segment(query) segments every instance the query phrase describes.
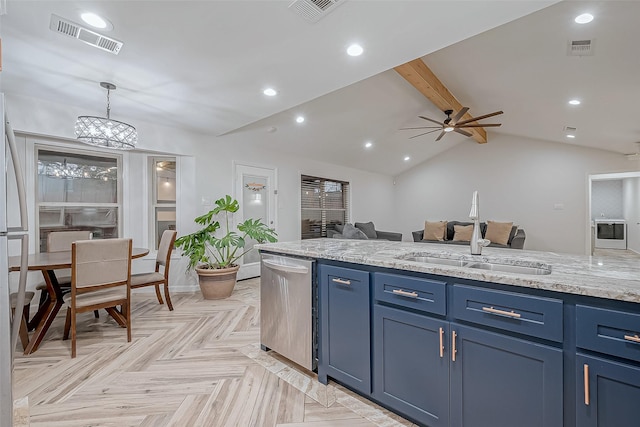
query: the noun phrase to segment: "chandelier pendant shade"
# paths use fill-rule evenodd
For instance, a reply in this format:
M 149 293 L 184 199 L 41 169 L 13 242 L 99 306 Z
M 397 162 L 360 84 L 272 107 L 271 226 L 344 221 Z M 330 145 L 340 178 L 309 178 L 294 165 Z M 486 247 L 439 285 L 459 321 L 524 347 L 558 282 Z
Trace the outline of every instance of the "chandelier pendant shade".
M 78 116 L 75 126 L 75 133 L 78 140 L 84 143 L 100 147 L 125 150 L 134 149 L 137 143 L 137 132 L 135 127 L 123 122 L 111 119 L 110 116 L 110 91 L 117 89 L 114 84 L 106 82 L 101 82 L 100 86 L 107 89 L 107 113 L 106 118 L 94 116 Z

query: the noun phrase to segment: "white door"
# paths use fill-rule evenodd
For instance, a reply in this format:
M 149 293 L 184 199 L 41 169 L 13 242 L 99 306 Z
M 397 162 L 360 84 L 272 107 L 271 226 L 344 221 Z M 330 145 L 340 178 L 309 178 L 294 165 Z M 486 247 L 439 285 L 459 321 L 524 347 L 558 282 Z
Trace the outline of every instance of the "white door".
M 271 228 L 277 229 L 276 215 L 277 209 L 276 169 L 236 164 L 235 169 L 235 198 L 240 202 L 240 209 L 234 217 L 237 225 L 247 219 L 259 219 Z M 260 276 L 260 261 L 257 249 L 252 249 L 240 259 L 240 268 L 238 275 L 238 280 Z M 250 249 L 256 242 L 249 238 L 244 249 Z

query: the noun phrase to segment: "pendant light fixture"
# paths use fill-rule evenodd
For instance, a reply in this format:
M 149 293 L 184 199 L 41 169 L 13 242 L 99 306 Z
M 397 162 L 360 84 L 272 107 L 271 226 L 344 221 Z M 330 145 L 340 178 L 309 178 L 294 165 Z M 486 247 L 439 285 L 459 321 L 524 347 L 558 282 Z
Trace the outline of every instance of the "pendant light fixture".
M 106 82 L 100 82 L 100 86 L 107 89 L 107 113 L 106 118 L 93 116 L 78 116 L 75 128 L 75 133 L 79 141 L 95 146 L 116 149 L 127 150 L 135 148 L 137 141 L 137 131 L 134 127 L 126 123 L 110 119 L 110 91 L 117 89 L 114 84 Z

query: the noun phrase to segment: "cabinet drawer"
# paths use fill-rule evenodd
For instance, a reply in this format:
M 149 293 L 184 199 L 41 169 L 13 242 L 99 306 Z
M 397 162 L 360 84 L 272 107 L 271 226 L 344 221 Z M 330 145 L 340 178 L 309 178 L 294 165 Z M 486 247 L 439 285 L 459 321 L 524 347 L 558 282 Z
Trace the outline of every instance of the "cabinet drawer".
M 563 304 L 562 300 L 527 295 L 511 292 L 479 288 L 463 285 L 453 285 L 453 316 L 458 319 L 553 341 L 562 342 L 563 338 Z
M 577 305 L 576 310 L 576 343 L 578 347 L 616 356 L 640 362 L 640 315 L 628 312 Z
M 374 278 L 374 294 L 376 300 L 381 301 L 430 313 L 442 315 L 446 315 L 446 283 L 438 281 L 398 275 L 382 273 L 375 273 Z

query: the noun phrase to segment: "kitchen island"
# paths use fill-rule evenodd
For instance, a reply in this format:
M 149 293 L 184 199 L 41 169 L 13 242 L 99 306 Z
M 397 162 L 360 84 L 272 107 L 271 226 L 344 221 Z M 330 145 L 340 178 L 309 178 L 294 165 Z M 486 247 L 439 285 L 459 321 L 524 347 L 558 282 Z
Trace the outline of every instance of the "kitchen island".
M 610 258 L 491 248 L 483 248 L 483 256 L 470 256 L 469 248 L 400 242 L 318 239 L 260 245 L 260 251 L 318 260 L 317 274 L 319 326 L 318 379 L 324 383 L 330 378 L 424 426 L 475 426 L 516 425 L 520 427 L 577 426 L 637 426 L 635 408 L 640 400 L 640 270 L 638 261 Z

